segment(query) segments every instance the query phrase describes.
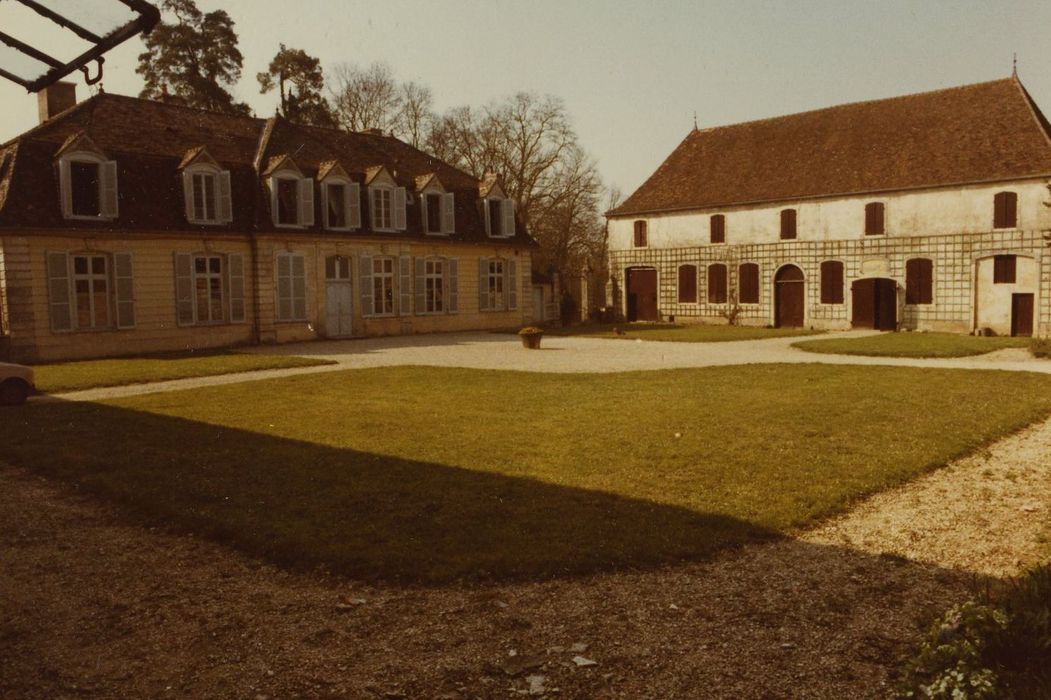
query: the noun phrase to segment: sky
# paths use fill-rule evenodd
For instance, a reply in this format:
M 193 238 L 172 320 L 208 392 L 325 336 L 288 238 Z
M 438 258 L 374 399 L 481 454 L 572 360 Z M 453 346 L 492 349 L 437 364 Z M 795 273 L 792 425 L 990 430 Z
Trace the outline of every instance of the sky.
M 344 62 L 363 66 L 376 61 L 388 63 L 400 80 L 414 80 L 431 87 L 438 111 L 464 104 L 479 106 L 522 90 L 562 98 L 582 145 L 594 157 L 604 180 L 627 196 L 647 178 L 694 126 L 694 113 L 701 128 L 1008 77 L 1017 52 L 1019 77 L 1044 112 L 1051 115 L 1051 2 L 846 1 L 761 2 L 750 0 L 635 1 L 611 0 L 447 0 L 443 2 L 392 0 L 197 0 L 202 11 L 224 7 L 234 20 L 245 60 L 242 78 L 233 93 L 263 117 L 274 113 L 276 94 L 260 95 L 255 73 L 264 70 L 282 42 L 318 57 L 327 69 Z M 37 124 L 36 99 L 21 87 L 0 79 L 0 143 Z M 137 37 L 108 54 L 102 84 L 106 92 L 136 95 L 143 85 L 135 70 L 142 43 Z M 23 7 L 0 0 L 0 30 L 19 38 L 42 43 L 61 57 L 72 45 L 54 40 Z M 49 0 L 83 12 L 98 12 L 117 0 Z M 79 81 L 78 98 L 85 99 L 93 90 Z M 0 68 L 9 54 L 0 51 Z

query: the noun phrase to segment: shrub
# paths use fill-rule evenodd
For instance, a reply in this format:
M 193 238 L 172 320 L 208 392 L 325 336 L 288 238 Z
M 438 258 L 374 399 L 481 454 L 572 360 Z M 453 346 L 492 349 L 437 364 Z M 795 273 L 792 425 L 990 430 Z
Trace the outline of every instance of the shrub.
M 1033 356 L 1040 358 L 1047 358 L 1051 357 L 1051 338 L 1034 338 L 1030 345 L 1030 351 Z
M 541 334 L 545 331 L 542 328 L 530 326 L 521 329 L 518 333 L 520 335 L 528 335 Z

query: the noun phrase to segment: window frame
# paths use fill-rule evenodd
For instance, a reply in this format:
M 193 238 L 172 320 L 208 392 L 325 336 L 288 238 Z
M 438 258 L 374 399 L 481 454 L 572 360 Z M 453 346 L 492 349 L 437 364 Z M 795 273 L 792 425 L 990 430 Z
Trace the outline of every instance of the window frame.
M 116 327 L 115 308 L 115 286 L 112 279 L 113 269 L 110 254 L 90 251 L 69 254 L 69 274 L 71 289 L 71 315 L 74 330 L 87 332 L 112 330 Z M 80 322 L 80 295 L 77 289 L 77 282 L 87 283 L 90 324 L 85 326 Z M 95 284 L 98 280 L 104 282 L 105 288 L 103 293 L 106 324 L 96 325 L 96 297 Z M 94 273 L 92 261 L 97 259 L 103 261 L 104 269 L 102 273 Z M 76 270 L 78 257 L 86 261 L 86 272 L 80 274 Z
M 230 312 L 228 308 L 227 275 L 228 274 L 226 256 L 218 253 L 192 253 L 191 258 L 191 270 L 195 325 L 224 325 L 230 322 L 228 318 Z M 199 300 L 197 295 L 199 283 L 202 279 L 209 282 L 213 279 L 218 279 L 219 305 L 221 312 L 221 318 L 215 319 L 211 317 L 214 300 L 211 295 L 211 284 L 205 284 L 208 292 L 208 319 L 200 319 L 200 313 Z M 219 272 L 215 273 L 210 270 L 210 260 L 219 260 Z M 197 273 L 197 260 L 204 260 L 205 273 Z
M 394 232 L 394 213 L 395 187 L 384 184 L 369 185 L 369 200 L 370 222 L 372 230 L 378 232 Z M 379 222 L 380 215 L 384 208 L 377 206 L 377 196 L 382 200 L 385 195 L 387 199 L 385 213 L 387 218 L 386 222 Z M 379 225 L 383 223 L 388 225 Z
M 396 282 L 396 278 L 399 274 L 396 263 L 397 257 L 384 255 L 371 257 L 372 271 L 371 275 L 372 295 L 372 308 L 369 317 L 383 318 L 396 316 L 398 310 Z M 377 311 L 377 304 L 378 300 L 387 301 L 386 295 L 376 294 L 378 281 L 381 286 L 381 291 L 388 291 L 382 287 L 389 286 L 390 298 L 390 311 Z M 390 270 L 377 272 L 377 264 L 381 264 L 390 262 Z M 388 280 L 390 285 L 384 285 L 383 280 Z
M 449 291 L 446 284 L 448 263 L 446 259 L 441 257 L 426 257 L 424 261 L 424 287 L 423 291 L 424 297 L 424 315 L 438 315 L 447 313 Z M 439 288 L 436 294 L 434 288 Z
M 230 223 L 233 218 L 233 207 L 230 176 L 230 172 L 210 163 L 195 163 L 183 169 L 183 177 L 184 199 L 186 207 L 185 215 L 187 223 L 195 225 L 217 226 Z M 214 210 L 214 216 L 210 218 L 196 216 L 197 210 L 197 193 L 196 180 L 198 176 L 211 178 L 211 191 Z M 227 192 L 227 201 L 225 205 L 228 211 L 224 213 L 223 191 L 225 185 Z
M 111 221 L 119 218 L 119 188 L 116 161 L 108 160 L 102 155 L 93 151 L 78 150 L 64 154 L 58 158 L 60 207 L 64 219 L 86 221 Z M 90 164 L 95 166 L 97 190 L 97 214 L 74 214 L 73 181 L 73 171 L 72 167 L 73 163 Z M 111 170 L 113 194 L 113 208 L 110 213 L 107 203 L 106 176 L 103 169 Z
M 677 283 L 677 303 L 682 304 L 698 304 L 698 285 L 699 269 L 697 265 L 692 263 L 686 263 L 678 266 L 676 279 Z M 692 269 L 692 276 L 688 278 L 692 284 L 692 298 L 684 298 L 684 290 L 683 284 L 684 276 L 688 269 Z
M 504 281 L 506 269 L 506 261 L 502 258 L 488 258 L 487 263 L 487 284 L 486 288 L 487 300 L 487 310 L 498 312 L 508 310 L 504 298 L 506 294 L 504 287 Z

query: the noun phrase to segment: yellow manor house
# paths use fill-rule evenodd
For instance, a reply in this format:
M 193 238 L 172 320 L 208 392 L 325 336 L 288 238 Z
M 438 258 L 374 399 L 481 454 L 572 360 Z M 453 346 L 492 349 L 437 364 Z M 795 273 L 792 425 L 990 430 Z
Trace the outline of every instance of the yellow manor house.
M 278 116 L 267 120 L 228 115 L 104 93 L 77 104 L 73 84 L 59 83 L 39 94 L 41 124 L 0 147 L 0 355 L 16 361 L 42 361 L 260 343 L 510 327 L 532 320 L 531 255 L 536 246 L 521 225 L 497 175 L 487 175 L 481 181 L 392 137 L 374 131 L 357 133 L 293 124 Z

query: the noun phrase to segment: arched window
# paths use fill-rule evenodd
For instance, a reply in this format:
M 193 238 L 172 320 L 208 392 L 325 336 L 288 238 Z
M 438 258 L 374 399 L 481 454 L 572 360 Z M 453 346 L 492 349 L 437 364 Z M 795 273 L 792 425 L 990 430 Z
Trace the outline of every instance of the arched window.
M 844 300 L 844 266 L 842 262 L 833 260 L 821 262 L 820 271 L 820 295 L 820 301 L 824 304 L 842 304 Z
M 994 197 L 994 228 L 1017 228 L 1017 193 L 1009 191 L 998 192 Z
M 644 220 L 636 220 L 634 223 L 634 247 L 647 247 L 647 222 Z
M 683 265 L 678 268 L 678 303 L 697 303 L 697 266 L 693 265 Z
M 796 239 L 797 235 L 796 218 L 796 209 L 785 209 L 780 212 L 780 239 L 787 240 Z
M 906 304 L 931 304 L 933 299 L 933 261 L 926 258 L 913 258 L 906 261 Z
M 755 304 L 759 303 L 759 265 L 755 263 L 744 263 L 739 266 L 739 303 L 744 304 Z
M 884 235 L 885 229 L 884 204 L 881 202 L 872 202 L 865 205 L 865 235 Z
M 725 216 L 721 214 L 717 214 L 710 217 L 710 243 L 725 243 Z
M 707 270 L 708 284 L 708 303 L 715 304 L 722 304 L 727 302 L 727 267 L 723 264 L 713 264 L 708 266 Z

